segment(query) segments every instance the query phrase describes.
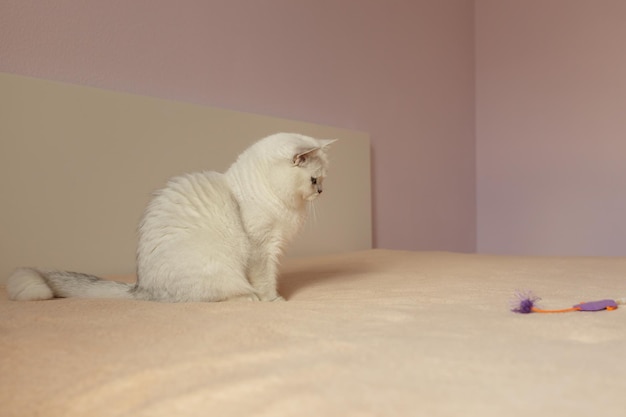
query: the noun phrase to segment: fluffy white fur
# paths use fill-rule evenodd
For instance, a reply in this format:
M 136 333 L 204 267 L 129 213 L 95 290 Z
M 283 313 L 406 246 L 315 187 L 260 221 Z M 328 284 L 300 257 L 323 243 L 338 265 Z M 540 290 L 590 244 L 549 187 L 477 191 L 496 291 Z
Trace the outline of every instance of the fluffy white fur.
M 27 300 L 41 300 L 50 299 L 54 297 L 52 290 L 41 276 L 31 269 L 27 268 L 19 268 L 10 277 L 7 284 L 9 295 L 11 299 L 20 301 Z
M 173 302 L 238 300 L 242 299 L 268 301 L 282 300 L 277 291 L 277 261 L 287 242 L 297 233 L 306 217 L 307 203 L 313 201 L 321 192 L 328 165 L 327 150 L 332 140 L 318 140 L 304 135 L 280 133 L 262 139 L 243 152 L 225 173 L 203 172 L 185 175 L 171 179 L 165 188 L 157 192 L 147 208 L 140 225 L 137 258 L 137 284 L 126 284 L 103 280 L 90 275 L 59 271 L 47 271 L 30 268 L 20 268 L 8 279 L 7 288 L 11 299 L 18 300 L 37 300 L 55 297 L 128 298 Z

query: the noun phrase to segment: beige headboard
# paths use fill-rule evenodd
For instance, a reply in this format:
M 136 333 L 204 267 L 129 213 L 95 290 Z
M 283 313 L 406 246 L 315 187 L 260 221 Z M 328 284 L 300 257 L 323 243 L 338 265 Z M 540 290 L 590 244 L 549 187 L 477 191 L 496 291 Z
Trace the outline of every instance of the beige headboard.
M 256 140 L 273 133 L 284 131 L 301 133 L 320 138 L 339 138 L 331 153 L 331 168 L 323 196 L 316 203 L 317 220 L 309 222 L 288 251 L 288 256 L 301 256 L 371 248 L 370 148 L 368 135 L 360 132 L 121 93 L 0 73 L 0 277 L 4 277 L 16 266 L 35 266 L 59 268 L 99 274 L 129 273 L 134 271 L 137 225 L 151 192 L 163 186 L 167 178 L 182 173 L 208 169 L 222 171 L 232 163 L 238 153 Z

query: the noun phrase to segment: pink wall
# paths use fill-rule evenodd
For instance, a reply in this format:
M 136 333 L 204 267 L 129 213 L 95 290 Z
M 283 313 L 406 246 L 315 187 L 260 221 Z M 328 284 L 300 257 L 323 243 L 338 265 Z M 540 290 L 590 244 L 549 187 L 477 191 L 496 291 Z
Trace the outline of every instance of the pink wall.
M 477 147 L 478 251 L 485 252 L 527 254 L 599 255 L 626 255 L 626 2 L 622 0 L 476 0 L 477 88 Z
M 377 247 L 471 251 L 475 250 L 474 100 L 473 2 L 469 0 L 262 0 L 178 0 L 114 0 L 104 1 L 62 0 L 51 2 L 28 0 L 5 0 L 0 3 L 0 71 L 88 85 L 356 129 L 370 132 L 373 146 L 374 226 Z
M 375 240 L 378 247 L 473 251 L 477 237 L 479 251 L 500 253 L 625 255 L 626 242 L 626 116 L 626 52 L 626 2 L 619 0 L 347 0 L 181 1 L 174 3 L 166 0 L 108 1 L 61 0 L 54 2 L 7 0 L 0 2 L 0 71 L 83 84 L 370 131 L 373 145 Z M 474 56 L 476 60 L 476 98 L 474 103 Z M 477 47 L 474 51 L 474 2 Z

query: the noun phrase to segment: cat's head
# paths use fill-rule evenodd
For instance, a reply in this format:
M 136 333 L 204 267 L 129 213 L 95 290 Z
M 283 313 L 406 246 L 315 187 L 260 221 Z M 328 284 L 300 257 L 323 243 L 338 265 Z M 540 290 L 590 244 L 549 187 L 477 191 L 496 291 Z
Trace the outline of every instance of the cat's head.
M 295 172 L 297 191 L 305 201 L 311 201 L 317 198 L 323 192 L 323 182 L 326 176 L 329 163 L 327 153 L 328 148 L 335 140 L 316 139 L 308 138 L 313 140 L 314 142 L 308 140 L 300 144 L 298 148 L 293 151 L 292 162 Z
M 261 183 L 255 182 L 257 186 L 261 186 L 288 204 L 301 205 L 305 202 L 315 200 L 323 192 L 323 183 L 327 173 L 329 163 L 327 152 L 330 146 L 335 140 L 316 139 L 305 135 L 286 133 L 279 133 L 267 137 L 256 143 L 240 156 L 241 168 L 246 165 L 251 170 L 253 164 L 262 178 L 257 178 Z

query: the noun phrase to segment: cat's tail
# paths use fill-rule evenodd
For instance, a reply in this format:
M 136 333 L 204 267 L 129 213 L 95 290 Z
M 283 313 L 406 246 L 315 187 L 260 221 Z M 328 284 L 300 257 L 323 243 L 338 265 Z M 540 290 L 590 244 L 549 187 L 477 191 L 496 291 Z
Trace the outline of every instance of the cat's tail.
M 91 298 L 134 298 L 131 290 L 135 285 L 107 280 L 91 275 L 79 273 L 51 270 L 43 270 L 32 268 L 19 268 L 7 280 L 6 287 L 10 299 L 22 301 L 50 299 L 56 297 L 66 298 L 70 297 Z

